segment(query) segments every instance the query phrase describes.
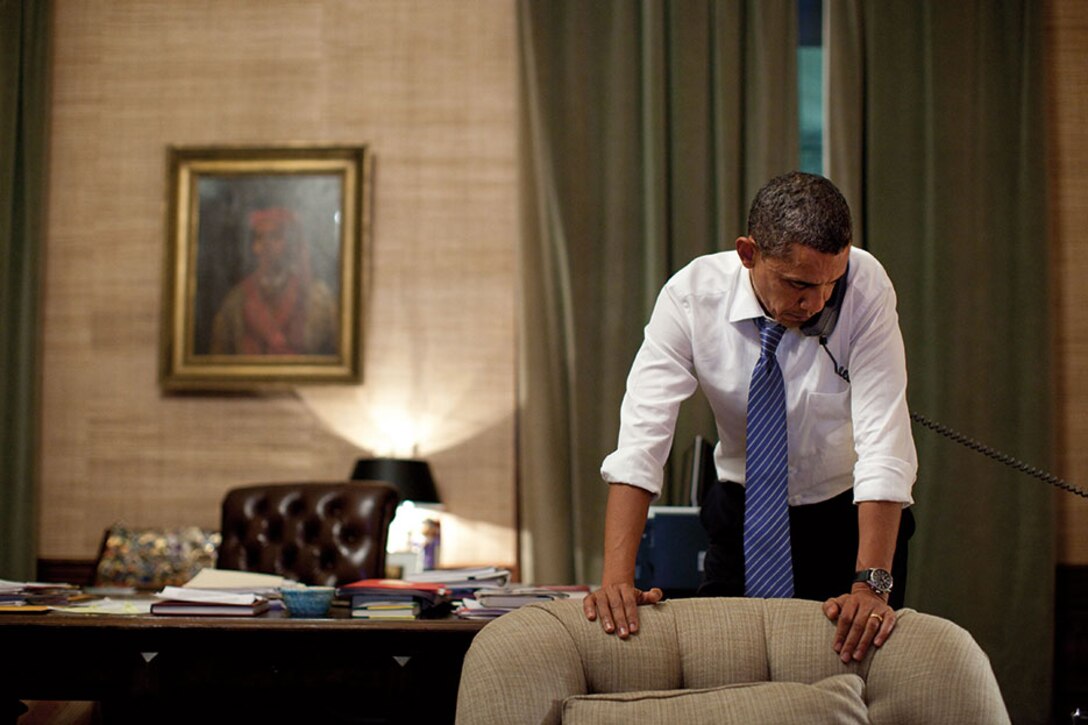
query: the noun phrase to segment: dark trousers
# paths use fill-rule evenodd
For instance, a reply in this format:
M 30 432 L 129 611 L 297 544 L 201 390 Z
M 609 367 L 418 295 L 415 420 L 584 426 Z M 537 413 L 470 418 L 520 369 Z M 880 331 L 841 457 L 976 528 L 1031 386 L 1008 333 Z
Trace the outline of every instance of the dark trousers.
M 849 592 L 855 575 L 858 543 L 857 507 L 853 504 L 853 493 L 849 490 L 831 499 L 814 504 L 789 507 L 790 527 L 795 597 L 823 601 Z M 699 596 L 744 596 L 744 556 L 743 537 L 745 490 L 739 483 L 720 482 L 707 490 L 699 516 L 710 540 L 704 564 L 704 580 L 698 591 Z M 888 602 L 894 609 L 902 608 L 906 586 L 908 542 L 916 527 L 911 508 L 903 508 L 892 571 L 895 583 Z

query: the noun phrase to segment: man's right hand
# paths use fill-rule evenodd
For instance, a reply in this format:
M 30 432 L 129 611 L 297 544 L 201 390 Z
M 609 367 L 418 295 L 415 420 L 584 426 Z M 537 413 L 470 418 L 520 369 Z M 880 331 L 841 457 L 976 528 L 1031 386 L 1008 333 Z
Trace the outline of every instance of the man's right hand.
M 584 598 L 583 603 L 584 613 L 589 621 L 599 620 L 604 631 L 609 634 L 617 634 L 622 640 L 637 632 L 639 627 L 637 606 L 655 604 L 663 599 L 663 591 L 656 587 L 644 592 L 628 583 L 604 585 Z
M 634 587 L 635 562 L 652 496 L 647 490 L 621 483 L 612 483 L 609 488 L 609 495 L 606 508 L 604 562 L 601 587 L 586 597 L 583 603 L 585 616 L 591 621 L 599 620 L 604 631 L 609 634 L 617 634 L 624 639 L 639 630 L 637 606 L 658 603 L 663 597 L 662 591 L 656 587 L 644 592 Z

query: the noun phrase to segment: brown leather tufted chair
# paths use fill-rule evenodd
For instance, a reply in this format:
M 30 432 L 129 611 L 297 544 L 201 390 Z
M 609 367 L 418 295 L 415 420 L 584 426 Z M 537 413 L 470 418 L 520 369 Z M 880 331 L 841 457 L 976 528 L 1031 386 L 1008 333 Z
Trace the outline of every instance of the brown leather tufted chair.
M 387 483 L 375 481 L 269 484 L 236 488 L 227 493 L 222 505 L 221 538 L 217 568 L 277 574 L 308 584 L 338 585 L 369 577 L 383 577 L 385 572 L 385 548 L 389 524 L 399 501 L 398 491 Z

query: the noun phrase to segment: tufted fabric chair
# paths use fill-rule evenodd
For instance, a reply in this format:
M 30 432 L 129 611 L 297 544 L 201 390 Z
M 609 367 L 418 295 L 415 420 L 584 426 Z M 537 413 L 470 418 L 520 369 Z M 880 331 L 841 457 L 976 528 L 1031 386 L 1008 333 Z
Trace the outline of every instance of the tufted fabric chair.
M 374 481 L 269 484 L 236 488 L 227 493 L 222 505 L 221 538 L 217 568 L 277 574 L 308 584 L 336 586 L 363 578 L 384 576 L 386 537 L 399 500 L 397 490 L 387 483 Z
M 824 617 L 819 601 L 707 598 L 675 600 L 640 609 L 640 633 L 625 640 L 603 634 L 598 623 L 585 620 L 580 601 L 564 600 L 527 606 L 492 621 L 475 637 L 464 661 L 457 706 L 458 725 L 617 723 L 756 724 L 861 723 L 868 725 L 930 725 L 942 723 L 1009 723 L 1009 718 L 988 659 L 969 633 L 946 619 L 902 609 L 894 633 L 880 649 L 872 649 L 861 662 L 844 665 L 831 649 L 835 626 Z

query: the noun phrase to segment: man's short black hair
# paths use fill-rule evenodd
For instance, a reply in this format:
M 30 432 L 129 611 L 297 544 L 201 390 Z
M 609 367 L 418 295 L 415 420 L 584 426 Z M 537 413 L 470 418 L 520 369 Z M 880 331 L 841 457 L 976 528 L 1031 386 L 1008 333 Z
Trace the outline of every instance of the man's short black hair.
M 824 253 L 837 254 L 850 244 L 852 239 L 850 210 L 845 199 L 833 183 L 821 176 L 802 172 L 792 172 L 773 178 L 757 192 L 750 209 L 748 221 L 748 236 L 752 237 L 761 253 L 773 257 L 786 257 L 792 244 L 802 244 Z

